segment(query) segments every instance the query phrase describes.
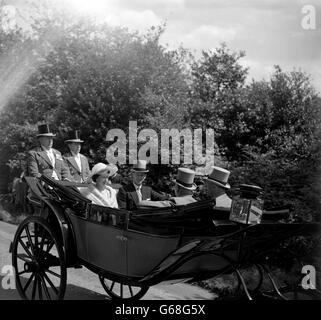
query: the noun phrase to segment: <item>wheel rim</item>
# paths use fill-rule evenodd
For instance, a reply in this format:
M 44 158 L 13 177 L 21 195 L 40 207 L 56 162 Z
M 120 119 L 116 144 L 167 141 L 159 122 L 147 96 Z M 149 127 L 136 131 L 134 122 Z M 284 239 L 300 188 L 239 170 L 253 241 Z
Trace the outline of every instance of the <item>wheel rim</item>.
M 99 276 L 100 282 L 107 293 L 112 299 L 119 300 L 136 300 L 141 298 L 145 295 L 149 288 L 150 287 L 142 286 L 134 286 L 123 283 L 121 283 L 116 281 L 110 280 L 100 275 Z
M 66 286 L 66 267 L 62 248 L 50 226 L 44 219 L 37 217 L 29 217 L 20 225 L 16 233 L 13 245 L 12 261 L 15 272 L 16 285 L 21 298 L 29 300 L 58 300 L 63 298 Z

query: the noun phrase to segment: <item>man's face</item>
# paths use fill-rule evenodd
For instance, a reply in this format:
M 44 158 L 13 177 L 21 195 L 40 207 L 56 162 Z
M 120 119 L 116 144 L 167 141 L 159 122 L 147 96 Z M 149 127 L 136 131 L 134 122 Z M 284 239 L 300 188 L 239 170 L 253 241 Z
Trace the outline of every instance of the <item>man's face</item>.
M 53 144 L 53 137 L 51 137 L 41 136 L 43 137 L 39 137 L 39 139 L 40 145 L 46 149 L 48 149 L 52 148 Z
M 71 143 L 69 143 L 68 146 L 71 152 L 77 155 L 80 152 L 81 148 L 81 143 L 73 142 Z
M 139 185 L 137 186 L 141 185 L 143 181 L 144 181 L 146 177 L 146 173 L 144 172 L 138 172 L 134 171 L 132 175 L 133 175 L 133 180 L 134 184 Z

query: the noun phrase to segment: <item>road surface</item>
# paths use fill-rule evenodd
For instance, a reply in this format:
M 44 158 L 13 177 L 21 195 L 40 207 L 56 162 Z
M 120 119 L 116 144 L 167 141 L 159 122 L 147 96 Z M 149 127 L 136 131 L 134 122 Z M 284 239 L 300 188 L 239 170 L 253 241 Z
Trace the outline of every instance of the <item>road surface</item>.
M 108 298 L 100 283 L 97 275 L 84 268 L 80 269 L 68 269 L 67 283 L 67 287 L 65 296 L 65 300 L 103 300 Z M 151 287 L 147 293 L 142 299 L 157 300 L 175 300 L 190 299 L 201 300 L 205 299 L 210 300 L 214 299 L 215 295 L 201 288 L 183 283 L 177 284 L 162 284 Z M 3 289 L 2 282 L 4 278 L 5 274 L 1 272 L 6 265 L 11 265 L 11 254 L 8 252 L 10 243 L 13 239 L 17 226 L 0 221 L 0 300 L 14 300 L 21 299 L 16 289 Z

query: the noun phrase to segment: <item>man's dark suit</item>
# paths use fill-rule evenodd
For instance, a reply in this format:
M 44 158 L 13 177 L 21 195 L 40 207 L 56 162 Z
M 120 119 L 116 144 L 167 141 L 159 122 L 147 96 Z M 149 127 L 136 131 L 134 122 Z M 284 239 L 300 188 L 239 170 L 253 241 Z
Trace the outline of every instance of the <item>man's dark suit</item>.
M 90 174 L 90 170 L 87 158 L 84 155 L 80 154 L 81 166 L 81 171 L 79 168 L 75 160 L 74 156 L 70 153 L 67 153 L 63 155 L 65 162 L 69 168 L 71 176 L 72 176 L 74 181 L 78 182 L 82 182 L 86 181 L 86 180 Z
M 136 190 L 136 189 L 133 183 L 130 183 L 120 188 L 117 195 L 117 199 L 119 208 L 130 210 L 136 210 L 139 202 L 138 196 Z M 141 189 L 142 196 L 142 200 L 153 200 L 151 201 L 167 200 L 168 196 L 160 194 L 161 193 L 156 192 L 150 187 L 146 186 L 142 186 Z
M 38 177 L 44 175 L 51 178 L 54 169 L 60 181 L 66 179 L 72 180 L 68 167 L 64 163 L 61 153 L 57 150 L 52 148 L 55 158 L 55 169 L 46 153 L 41 147 L 37 147 L 34 149 L 29 151 L 27 155 L 28 155 L 27 162 L 28 174 L 29 176 Z

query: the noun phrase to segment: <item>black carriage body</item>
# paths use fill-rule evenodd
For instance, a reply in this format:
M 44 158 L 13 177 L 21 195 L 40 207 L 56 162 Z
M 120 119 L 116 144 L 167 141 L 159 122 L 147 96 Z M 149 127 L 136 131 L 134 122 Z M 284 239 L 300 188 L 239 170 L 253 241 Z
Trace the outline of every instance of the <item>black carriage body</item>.
M 295 224 L 279 223 L 267 216 L 260 225 L 241 225 L 228 220 L 229 212 L 214 210 L 213 202 L 207 201 L 186 206 L 132 211 L 103 207 L 92 204 L 90 200 L 84 198 L 73 185 L 69 186 L 43 176 L 40 181 L 31 177 L 26 179 L 36 198 L 34 202 L 38 208 L 37 212 L 52 225 L 63 248 L 67 267 L 75 267 L 83 265 L 101 277 L 127 284 L 144 287 L 153 285 L 166 280 L 176 281 L 180 279 L 201 280 L 213 277 L 219 274 L 237 270 L 239 265 L 256 264 L 265 259 L 264 253 L 275 248 L 283 240 L 291 236 L 320 232 L 319 224 Z
M 211 218 L 213 207 L 213 203 L 209 201 L 197 205 L 156 209 L 145 209 L 132 212 L 125 210 L 102 207 L 91 203 L 73 188 L 59 183 L 45 177 L 41 177 L 47 188 L 41 185 L 39 180 L 32 178 L 27 178 L 28 183 L 37 199 L 32 201 L 38 206 L 39 215 L 47 219 L 53 226 L 64 249 L 65 258 L 68 267 L 83 265 L 95 272 L 111 278 L 132 283 L 139 283 L 151 273 L 155 274 L 155 270 L 161 264 L 159 271 L 165 266 L 170 266 L 171 273 L 157 277 L 153 277 L 153 282 L 169 279 L 192 278 L 210 270 L 216 272 L 224 269 L 228 264 L 227 260 L 217 255 L 210 255 L 205 251 L 199 251 L 195 256 L 178 263 L 172 263 L 182 256 L 176 252 L 178 248 L 183 248 L 186 244 L 201 240 L 208 241 L 220 235 L 222 229 L 216 228 L 212 223 Z M 228 227 L 228 232 L 232 233 L 240 229 L 235 224 Z M 237 247 L 233 246 L 229 254 L 233 259 L 237 253 Z M 202 216 L 194 213 L 203 212 Z M 228 233 L 225 226 L 224 234 Z M 184 254 L 188 256 L 187 250 Z

